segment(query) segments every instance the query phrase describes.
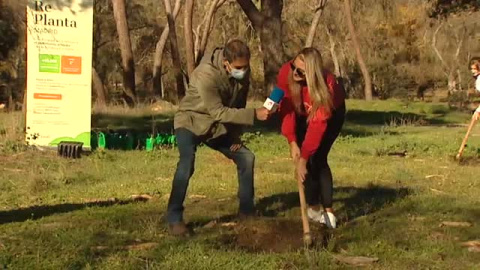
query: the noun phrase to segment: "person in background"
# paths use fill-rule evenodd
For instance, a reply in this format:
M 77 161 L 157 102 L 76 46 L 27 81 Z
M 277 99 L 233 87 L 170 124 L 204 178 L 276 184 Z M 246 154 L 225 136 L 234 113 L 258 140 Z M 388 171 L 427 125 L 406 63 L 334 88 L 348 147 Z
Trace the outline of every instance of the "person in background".
M 324 68 L 321 54 L 317 49 L 309 47 L 301 50 L 294 59 L 282 65 L 277 78 L 277 86 L 286 92 L 284 98 L 280 104 L 279 112 L 282 120 L 281 131 L 286 138 L 289 144 L 291 156 L 295 164 L 298 181 L 303 181 L 305 188 L 305 194 L 308 207 L 307 213 L 311 220 L 325 224 L 328 228 L 336 228 L 336 219 L 332 205 L 333 189 L 332 174 L 328 162 L 328 155 L 333 144 L 342 129 L 346 110 L 345 101 L 345 91 L 337 82 L 335 76 Z
M 469 68 L 475 81 L 475 89 L 480 92 L 480 57 L 473 57 L 469 62 Z M 480 118 L 480 106 L 479 106 L 473 115 L 474 119 L 477 120 Z

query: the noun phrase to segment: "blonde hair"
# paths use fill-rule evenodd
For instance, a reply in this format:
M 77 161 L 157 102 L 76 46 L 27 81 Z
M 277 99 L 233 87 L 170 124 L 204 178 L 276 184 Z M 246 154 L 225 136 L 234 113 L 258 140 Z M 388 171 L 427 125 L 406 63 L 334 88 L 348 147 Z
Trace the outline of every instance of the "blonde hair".
M 326 84 L 323 74 L 323 61 L 320 53 L 316 48 L 308 47 L 303 49 L 295 56 L 294 60 L 298 58 L 305 63 L 305 73 L 306 81 L 312 104 L 312 108 L 309 114 L 308 119 L 310 120 L 321 107 L 326 113 L 330 113 L 332 111 L 333 105 L 330 92 Z M 300 83 L 293 80 L 293 70 L 290 70 L 288 79 L 289 87 L 291 93 L 292 99 L 295 109 L 298 113 L 304 112 L 302 101 L 302 86 Z

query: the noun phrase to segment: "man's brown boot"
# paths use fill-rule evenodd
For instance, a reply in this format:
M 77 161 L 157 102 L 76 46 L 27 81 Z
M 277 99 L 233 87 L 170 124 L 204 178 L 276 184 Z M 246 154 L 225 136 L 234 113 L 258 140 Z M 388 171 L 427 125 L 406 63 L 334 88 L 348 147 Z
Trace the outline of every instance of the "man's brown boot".
M 190 232 L 188 228 L 184 222 L 177 222 L 179 223 L 169 224 L 169 228 L 170 234 L 174 235 L 175 236 L 190 236 Z

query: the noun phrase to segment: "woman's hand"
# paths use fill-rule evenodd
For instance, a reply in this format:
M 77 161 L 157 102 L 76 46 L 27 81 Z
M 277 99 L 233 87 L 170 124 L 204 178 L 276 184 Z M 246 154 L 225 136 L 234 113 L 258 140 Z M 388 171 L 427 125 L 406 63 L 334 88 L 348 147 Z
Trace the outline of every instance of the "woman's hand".
M 476 121 L 478 121 L 480 118 L 480 105 L 475 111 L 473 115 L 472 114 L 472 118 Z
M 307 160 L 303 158 L 300 157 L 297 162 L 296 165 L 297 180 L 303 182 L 304 182 L 306 177 L 307 171 Z
M 294 141 L 290 143 L 290 155 L 293 160 L 294 164 L 296 164 L 297 163 L 299 158 L 300 158 L 300 149 L 295 141 Z

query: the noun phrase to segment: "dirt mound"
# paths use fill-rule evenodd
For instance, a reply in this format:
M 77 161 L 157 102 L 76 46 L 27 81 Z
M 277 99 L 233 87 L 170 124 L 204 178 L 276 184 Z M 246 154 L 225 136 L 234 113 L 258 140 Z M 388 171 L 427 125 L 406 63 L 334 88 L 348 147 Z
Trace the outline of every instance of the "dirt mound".
M 452 161 L 456 162 L 461 166 L 476 166 L 480 165 L 480 158 L 476 156 L 463 156 L 458 160 L 454 157 L 452 157 Z
M 284 219 L 274 218 L 257 218 L 251 220 L 245 221 L 237 224 L 231 227 L 229 232 L 222 234 L 220 242 L 232 249 L 242 249 L 247 251 L 256 253 L 261 252 L 266 252 L 281 253 L 300 249 L 304 248 L 303 237 L 303 233 L 301 220 Z M 310 223 L 310 228 L 314 245 L 310 248 L 319 248 L 325 246 L 330 236 L 327 229 L 318 224 Z

